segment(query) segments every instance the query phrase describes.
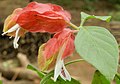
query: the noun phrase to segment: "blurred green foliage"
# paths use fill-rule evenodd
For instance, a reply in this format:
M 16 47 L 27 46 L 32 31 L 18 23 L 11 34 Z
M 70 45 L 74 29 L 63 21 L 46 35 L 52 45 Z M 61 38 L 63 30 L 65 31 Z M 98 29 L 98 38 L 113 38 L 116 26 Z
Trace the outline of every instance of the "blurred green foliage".
M 65 4 L 67 6 L 72 5 L 73 0 L 47 0 L 49 3 L 49 1 L 55 4 L 62 5 L 64 6 Z
M 106 2 L 106 6 L 108 4 L 112 4 L 110 5 L 114 7 L 114 8 L 119 10 L 120 8 L 120 0 L 47 0 L 45 1 L 49 2 L 63 6 L 65 6 L 71 9 L 74 7 L 75 7 L 76 2 L 80 2 L 78 3 L 83 2 L 84 2 L 84 6 L 82 3 L 82 7 L 80 3 L 79 7 L 80 5 L 80 9 L 81 8 L 84 10 L 91 11 L 95 11 L 96 10 L 96 6 L 95 8 L 96 4 L 98 4 L 102 2 Z
M 83 0 L 86 2 L 91 2 L 100 1 L 104 1 L 114 4 L 112 3 L 116 4 L 120 4 L 120 0 Z
M 120 0 L 105 0 L 111 3 L 118 4 L 120 4 Z
M 82 9 L 85 10 L 89 11 L 93 11 L 97 8 L 94 7 L 94 2 L 97 2 L 99 0 L 84 0 L 85 6 L 82 6 Z
M 53 1 L 51 2 L 56 3 L 62 5 L 67 5 L 74 4 L 71 2 L 78 1 L 84 1 L 86 3 L 98 2 L 99 1 L 99 2 L 104 1 L 108 2 L 114 4 L 112 3 L 116 4 L 120 4 L 120 0 L 47 0 L 48 1 Z
M 115 11 L 111 12 L 110 11 L 109 15 L 112 16 L 112 20 L 116 21 L 120 21 L 120 11 L 117 12 Z
M 83 0 L 88 3 L 93 2 L 99 1 L 97 0 Z

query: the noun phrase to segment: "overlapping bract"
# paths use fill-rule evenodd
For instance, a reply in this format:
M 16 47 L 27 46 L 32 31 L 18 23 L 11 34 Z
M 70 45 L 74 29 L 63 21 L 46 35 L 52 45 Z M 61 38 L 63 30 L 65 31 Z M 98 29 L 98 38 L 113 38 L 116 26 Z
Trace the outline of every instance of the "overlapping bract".
M 71 18 L 70 14 L 61 7 L 53 4 L 45 4 L 33 2 L 31 3 L 26 7 L 23 10 L 24 12 L 20 14 L 20 15 L 17 21 L 18 24 L 25 29 L 31 32 L 46 32 L 53 33 L 63 30 L 67 25 L 66 21 L 67 22 L 69 22 Z
M 7 17 L 4 23 L 3 33 L 4 32 L 6 32 L 7 31 L 17 24 L 17 21 L 16 23 L 18 16 L 19 18 L 19 15 L 22 10 L 22 8 L 18 8 L 14 10 L 12 14 Z M 21 36 L 25 34 L 26 30 L 22 28 L 21 28 L 19 32 L 19 36 Z M 10 36 L 13 36 L 14 38 L 15 34 L 15 31 L 11 32 L 6 35 Z
M 3 31 L 5 33 L 1 34 L 4 35 L 6 34 L 10 36 L 15 37 L 13 42 L 14 48 L 18 48 L 18 44 L 17 43 L 20 37 L 21 36 L 25 34 L 27 32 L 42 32 L 55 33 L 55 35 L 46 43 L 41 46 L 40 45 L 38 56 L 38 63 L 41 70 L 42 71 L 49 70 L 53 68 L 54 68 L 54 81 L 56 81 L 59 75 L 65 80 L 71 80 L 71 78 L 69 74 L 64 65 L 64 59 L 68 56 L 72 54 L 74 50 L 74 40 L 75 38 L 73 32 L 74 31 L 67 28 L 69 21 L 70 23 L 71 15 L 61 7 L 57 5 L 53 4 L 45 4 L 34 2 L 32 2 L 25 7 L 23 8 L 17 8 L 10 16 L 9 15 L 5 21 L 5 23 Z
M 67 25 L 66 21 L 67 22 L 69 22 L 71 18 L 71 16 L 67 11 L 63 10 L 63 8 L 57 5 L 53 4 L 44 4 L 35 2 L 31 2 L 33 3 L 27 4 L 29 5 L 24 8 L 19 8 L 14 11 L 12 15 L 10 15 L 7 19 L 7 21 L 5 21 L 6 26 L 3 32 L 7 31 L 9 29 L 16 24 L 17 24 L 21 25 L 19 26 L 26 30 L 30 32 L 46 32 L 53 33 L 58 32 L 64 29 Z M 8 21 L 9 19 L 9 23 Z
M 62 60 L 73 53 L 75 48 L 74 45 L 74 40 L 75 38 L 72 30 L 68 29 L 64 29 L 63 31 L 57 33 L 52 37 L 54 38 L 52 38 L 46 43 L 40 47 L 39 52 L 38 58 L 39 66 L 41 70 L 49 70 L 50 68 L 54 68 L 50 65 L 52 64 L 54 67 L 55 63 L 55 62 L 57 58 L 58 54 L 60 50 L 64 43 L 65 45 L 66 43 L 65 51 L 64 49 L 63 53 L 61 57 L 61 61 Z
M 48 42 L 44 44 L 39 48 L 38 59 L 38 64 L 41 71 L 50 70 L 54 68 L 54 81 L 56 81 L 59 75 L 65 80 L 69 80 L 70 82 L 71 78 L 71 77 L 66 69 L 64 65 L 64 60 L 65 58 L 73 53 L 75 48 L 74 44 L 74 40 L 75 38 L 73 32 L 73 30 L 67 29 L 67 28 L 62 31 L 55 34 Z
M 17 43 L 20 37 L 21 36 L 25 34 L 27 32 L 41 32 L 56 33 L 61 31 L 65 28 L 67 27 L 67 23 L 69 23 L 71 18 L 71 15 L 61 7 L 57 5 L 53 4 L 44 4 L 35 2 L 31 2 L 31 3 L 27 5 L 27 6 L 23 8 L 19 8 L 15 9 L 15 10 L 10 16 L 9 15 L 5 21 L 5 23 L 3 31 L 5 33 L 1 34 L 4 35 L 6 34 L 10 36 L 15 37 L 13 44 L 14 44 L 14 48 L 18 48 L 18 44 Z

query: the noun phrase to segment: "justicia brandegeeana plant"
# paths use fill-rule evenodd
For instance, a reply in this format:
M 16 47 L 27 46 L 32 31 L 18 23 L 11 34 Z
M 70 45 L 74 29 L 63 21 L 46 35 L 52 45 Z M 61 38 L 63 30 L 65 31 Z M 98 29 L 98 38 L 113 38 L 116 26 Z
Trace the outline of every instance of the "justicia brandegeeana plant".
M 19 8 L 15 9 L 11 15 L 6 18 L 5 22 L 2 36 L 6 34 L 11 37 L 15 37 L 13 42 L 14 48 L 18 48 L 18 41 L 21 36 L 28 32 L 33 32 L 33 33 L 37 32 L 44 33 L 42 32 L 47 32 L 54 35 L 53 37 L 39 47 L 38 56 L 38 65 L 40 70 L 36 69 L 32 65 L 28 65 L 27 69 L 28 68 L 33 70 L 36 71 L 42 80 L 41 80 L 40 84 L 65 84 L 63 83 L 72 84 L 80 84 L 80 82 L 72 78 L 71 77 L 69 73 L 65 67 L 66 64 L 66 66 L 72 63 L 77 62 L 84 60 L 91 64 L 92 65 L 96 68 L 96 71 L 92 81 L 92 84 L 110 84 L 110 82 L 114 79 L 115 79 L 117 84 L 119 84 L 120 82 L 120 78 L 119 73 L 117 73 L 119 54 L 119 50 L 118 45 L 113 35 L 106 29 L 102 27 L 96 26 L 84 26 L 84 22 L 88 20 L 89 19 L 94 18 L 109 22 L 111 18 L 111 16 L 97 16 L 91 15 L 81 12 L 81 22 L 79 27 L 78 27 L 70 22 L 71 18 L 71 14 L 65 10 L 60 6 L 53 4 L 48 3 L 46 4 L 34 2 L 30 2 L 27 6 L 23 8 Z M 72 55 L 75 50 L 79 53 L 78 54 L 84 59 L 78 59 L 64 64 L 64 59 Z M 73 29 L 68 28 L 71 26 Z M 78 33 L 76 35 L 76 37 L 74 33 Z

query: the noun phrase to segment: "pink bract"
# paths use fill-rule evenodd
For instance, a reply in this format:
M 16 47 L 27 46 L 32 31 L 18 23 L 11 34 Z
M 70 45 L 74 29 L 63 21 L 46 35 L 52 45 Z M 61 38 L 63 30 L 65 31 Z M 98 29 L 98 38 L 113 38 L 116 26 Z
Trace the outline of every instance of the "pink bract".
M 12 14 L 7 17 L 4 23 L 3 33 L 4 32 L 6 32 L 7 31 L 15 25 L 18 24 L 16 22 L 19 16 L 19 15 L 23 9 L 22 8 L 18 8 L 14 10 Z M 26 32 L 26 30 L 22 28 L 21 28 L 19 32 L 19 36 L 23 36 Z M 15 34 L 16 31 L 9 33 L 6 35 L 13 36 L 14 38 Z
M 70 22 L 71 16 L 67 11 L 63 10 L 63 8 L 57 5 L 53 4 L 44 4 L 35 2 L 31 2 L 33 3 L 27 4 L 29 5 L 24 8 L 23 9 L 19 15 L 18 20 L 17 18 L 17 23 L 23 28 L 29 31 L 30 32 L 44 32 L 55 33 L 60 31 L 67 27 L 67 22 Z
M 50 70 L 54 68 L 57 60 L 59 57 L 59 55 L 61 60 L 63 60 L 67 57 L 71 55 L 74 51 L 75 47 L 74 45 L 74 41 L 75 37 L 74 38 L 73 30 L 72 30 L 65 28 L 65 29 L 57 33 L 52 37 L 54 38 L 52 38 L 46 43 L 40 46 L 38 54 L 38 64 L 41 71 Z M 61 53 L 62 48 L 64 45 L 65 49 L 62 51 L 62 55 L 60 56 L 59 53 Z
M 57 53 L 58 51 L 59 53 L 59 49 L 61 48 L 61 45 L 62 47 L 64 43 L 66 43 L 66 47 L 64 52 L 62 56 L 62 60 L 63 59 L 70 55 L 74 52 L 75 47 L 74 44 L 74 40 L 75 38 L 72 30 L 68 29 L 64 29 L 64 30 L 60 32 L 55 34 L 52 39 L 51 39 L 47 42 L 45 46 L 44 53 L 45 58 L 49 59 L 50 57 L 51 59 L 51 56 Z

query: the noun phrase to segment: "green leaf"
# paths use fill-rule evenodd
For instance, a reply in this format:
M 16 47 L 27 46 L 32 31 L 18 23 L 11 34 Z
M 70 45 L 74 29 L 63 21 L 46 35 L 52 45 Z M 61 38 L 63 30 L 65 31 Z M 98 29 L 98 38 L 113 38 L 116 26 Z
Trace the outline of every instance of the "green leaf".
M 116 74 L 115 76 L 115 80 L 116 84 L 120 84 L 120 74 Z
M 82 12 L 81 13 L 81 22 L 83 20 L 87 20 L 93 18 L 95 18 L 94 15 L 90 15 L 86 13 Z
M 55 83 L 52 79 L 48 79 L 44 84 L 82 84 L 80 82 L 72 78 L 71 81 L 66 80 L 68 81 L 66 81 L 59 77 L 58 78 L 56 82 Z
M 53 77 L 54 71 L 51 71 L 51 72 L 44 76 L 40 82 L 40 84 L 45 84 L 46 81 L 51 78 L 52 75 Z
M 81 12 L 81 19 L 82 23 L 80 24 L 84 25 L 83 24 L 86 20 L 94 18 L 108 22 L 110 21 L 111 17 L 112 16 L 100 16 L 90 15 L 83 12 Z
M 120 49 L 120 44 L 118 46 Z
M 0 80 L 0 84 L 2 84 L 2 80 Z
M 83 26 L 85 27 L 81 27 L 81 28 L 77 35 L 75 39 L 75 46 L 77 51 L 82 58 L 91 64 L 99 70 L 107 79 L 112 80 L 114 77 L 117 71 L 118 61 L 119 56 L 119 52 L 118 45 L 113 35 L 106 29 L 102 27 L 94 26 Z
M 96 69 L 94 76 L 93 81 L 92 79 L 92 84 L 110 84 L 110 80 L 109 82 L 105 77 L 106 76 L 104 76 L 97 70 Z
M 110 22 L 111 16 L 95 16 L 96 19 L 98 19 L 108 22 Z
M 44 77 L 44 73 L 43 73 L 38 70 L 32 65 L 28 64 L 27 67 L 27 69 L 33 70 L 33 71 L 37 72 L 38 76 L 41 78 L 42 78 Z

